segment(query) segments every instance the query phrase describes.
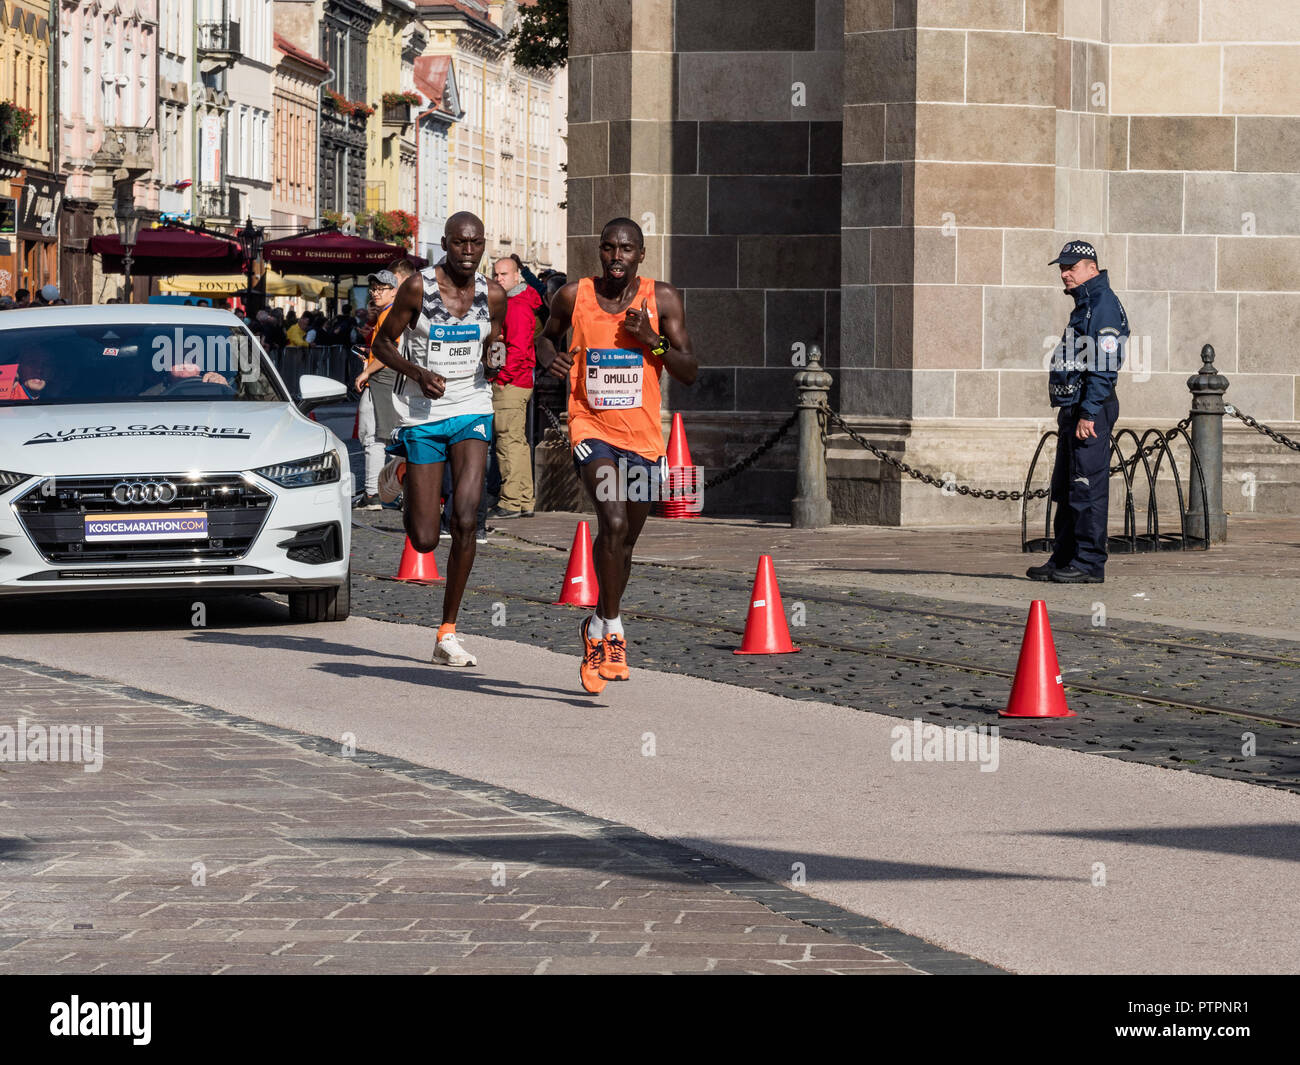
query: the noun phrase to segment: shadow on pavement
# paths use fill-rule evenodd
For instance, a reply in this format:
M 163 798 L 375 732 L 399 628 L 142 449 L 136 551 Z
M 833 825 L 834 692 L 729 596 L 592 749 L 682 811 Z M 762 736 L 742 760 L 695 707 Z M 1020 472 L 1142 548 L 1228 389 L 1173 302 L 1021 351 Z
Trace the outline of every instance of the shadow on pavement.
M 1247 824 L 1055 831 L 1045 830 L 1025 834 L 1162 847 L 1261 858 L 1300 861 L 1300 824 L 1291 823 Z
M 336 643 L 314 636 L 264 635 L 246 635 L 206 630 L 194 632 L 189 642 L 234 644 L 264 649 L 279 649 L 320 656 L 382 658 L 402 662 L 420 663 L 417 667 L 372 666 L 354 662 L 318 662 L 313 669 L 348 679 L 370 678 L 410 684 L 420 687 L 488 695 L 536 698 L 587 709 L 600 704 L 577 695 L 574 690 L 522 683 L 488 676 L 476 670 L 436 666 L 426 660 L 412 656 L 392 654 L 357 645 Z
M 207 627 L 250 628 L 290 624 L 287 606 L 260 595 L 246 594 L 221 594 L 205 587 L 171 597 L 123 595 L 119 592 L 100 598 L 51 598 L 6 600 L 4 621 L 0 623 L 0 633 L 26 634 L 193 630 L 193 604 L 201 601 L 205 607 Z
M 789 889 L 789 882 L 770 878 L 787 876 L 794 861 L 802 863 L 809 881 L 838 881 L 1009 880 L 1087 882 L 1086 876 L 1066 877 L 905 862 L 881 861 L 805 852 L 784 852 L 687 837 L 676 837 L 671 842 L 687 849 L 746 869 L 761 870 L 754 875 L 770 880 L 774 889 Z M 607 845 L 621 843 L 617 832 L 590 839 L 576 839 L 566 836 L 484 836 L 369 838 L 326 838 L 300 837 L 286 841 L 309 847 L 327 843 L 357 847 L 398 848 L 426 853 L 475 855 L 486 861 L 500 861 L 568 868 L 589 866 L 583 859 L 599 855 Z M 666 874 L 661 867 L 647 873 L 661 880 Z M 622 870 L 635 876 L 634 869 Z M 610 864 L 601 860 L 598 867 Z

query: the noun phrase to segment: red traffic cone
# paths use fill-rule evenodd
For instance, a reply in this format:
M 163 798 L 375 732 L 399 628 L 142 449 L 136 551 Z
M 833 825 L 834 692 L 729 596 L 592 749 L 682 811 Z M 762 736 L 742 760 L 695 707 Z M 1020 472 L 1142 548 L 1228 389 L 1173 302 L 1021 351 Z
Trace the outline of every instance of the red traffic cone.
M 592 543 L 587 521 L 580 521 L 576 530 L 560 597 L 553 605 L 574 605 L 593 608 L 598 602 L 598 582 L 595 574 Z
M 694 466 L 687 441 L 681 413 L 674 413 L 667 450 L 667 463 L 670 468 L 677 467 L 689 467 Z
M 760 557 L 750 602 L 746 625 L 741 647 L 732 653 L 740 655 L 793 653 L 801 650 L 792 645 L 771 557 L 766 555 Z
M 405 543 L 396 580 L 411 581 L 439 582 L 443 580 L 438 571 L 434 552 L 417 552 L 407 536 Z
M 999 713 L 1001 717 L 1048 718 L 1078 716 L 1066 706 L 1061 674 L 1044 600 L 1034 600 L 1031 605 L 1024 637 L 1007 708 Z
M 352 432 L 351 439 L 355 440 L 359 439 L 359 408 L 354 418 L 354 426 Z

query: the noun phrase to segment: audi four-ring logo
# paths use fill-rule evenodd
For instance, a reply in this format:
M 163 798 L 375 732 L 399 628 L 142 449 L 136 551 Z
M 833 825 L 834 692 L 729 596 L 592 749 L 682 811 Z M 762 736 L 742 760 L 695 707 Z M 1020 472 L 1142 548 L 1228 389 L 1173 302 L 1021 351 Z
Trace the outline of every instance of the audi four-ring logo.
M 177 488 L 169 481 L 156 481 L 117 482 L 112 491 L 112 498 L 119 504 L 168 504 L 177 499 Z

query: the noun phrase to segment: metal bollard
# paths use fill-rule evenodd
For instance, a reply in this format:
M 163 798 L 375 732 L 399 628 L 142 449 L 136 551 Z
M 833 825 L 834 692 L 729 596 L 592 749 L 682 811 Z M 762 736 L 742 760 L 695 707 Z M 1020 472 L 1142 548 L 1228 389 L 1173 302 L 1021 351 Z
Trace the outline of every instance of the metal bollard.
M 809 347 L 807 367 L 794 375 L 798 394 L 796 404 L 799 434 L 796 490 L 792 508 L 792 528 L 822 528 L 831 524 L 832 512 L 827 492 L 827 472 L 825 451 L 818 412 L 823 403 L 827 403 L 832 377 L 822 368 L 820 347 L 814 344 Z
M 1190 503 L 1187 515 L 1188 535 L 1206 539 L 1207 516 L 1201 512 L 1201 471 L 1205 478 L 1204 490 L 1209 509 L 1208 522 L 1208 543 L 1221 543 L 1227 540 L 1227 518 L 1223 508 L 1223 417 L 1225 413 L 1224 394 L 1229 386 L 1228 379 L 1217 371 L 1214 365 L 1215 352 L 1210 344 L 1205 344 L 1201 353 L 1203 364 L 1199 372 L 1188 378 L 1187 385 L 1192 395 L 1191 411 L 1191 437 L 1200 465 L 1200 471 L 1192 464 L 1189 494 Z

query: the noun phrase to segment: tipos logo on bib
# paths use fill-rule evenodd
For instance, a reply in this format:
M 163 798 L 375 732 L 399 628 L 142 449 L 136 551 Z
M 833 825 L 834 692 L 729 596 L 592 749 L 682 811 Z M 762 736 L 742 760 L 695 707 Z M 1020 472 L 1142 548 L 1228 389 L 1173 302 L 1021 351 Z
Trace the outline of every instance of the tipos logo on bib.
M 644 361 L 642 352 L 625 349 L 594 349 L 587 350 L 587 367 L 586 388 L 588 405 L 592 410 L 633 409 L 642 407 L 642 385 L 644 369 Z
M 483 338 L 480 324 L 458 324 L 440 325 L 430 325 L 427 364 L 429 370 L 445 378 L 461 378 L 475 375 L 481 360 L 481 342 Z

